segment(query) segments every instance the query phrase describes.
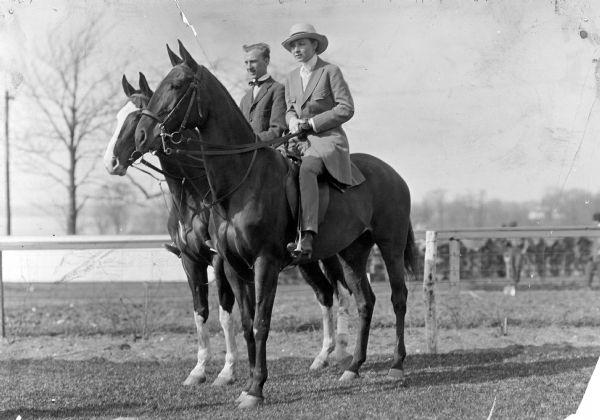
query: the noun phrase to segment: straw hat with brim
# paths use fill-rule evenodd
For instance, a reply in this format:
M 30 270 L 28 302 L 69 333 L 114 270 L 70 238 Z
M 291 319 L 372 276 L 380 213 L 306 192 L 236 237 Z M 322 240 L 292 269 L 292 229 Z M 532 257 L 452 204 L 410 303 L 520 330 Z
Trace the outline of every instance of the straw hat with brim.
M 319 43 L 316 49 L 316 54 L 320 54 L 325 51 L 328 45 L 328 40 L 326 36 L 317 33 L 313 25 L 304 23 L 300 23 L 292 26 L 289 32 L 290 34 L 286 40 L 282 42 L 282 46 L 289 51 L 291 51 L 291 43 L 299 39 L 307 38 L 315 40 Z

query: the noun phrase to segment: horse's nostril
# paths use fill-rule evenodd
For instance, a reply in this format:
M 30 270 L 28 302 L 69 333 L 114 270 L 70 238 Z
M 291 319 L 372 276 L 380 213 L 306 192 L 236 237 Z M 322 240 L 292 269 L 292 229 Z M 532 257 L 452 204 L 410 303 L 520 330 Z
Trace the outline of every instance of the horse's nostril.
M 117 157 L 113 156 L 111 161 L 112 167 L 113 170 L 117 168 L 119 165 L 119 161 Z

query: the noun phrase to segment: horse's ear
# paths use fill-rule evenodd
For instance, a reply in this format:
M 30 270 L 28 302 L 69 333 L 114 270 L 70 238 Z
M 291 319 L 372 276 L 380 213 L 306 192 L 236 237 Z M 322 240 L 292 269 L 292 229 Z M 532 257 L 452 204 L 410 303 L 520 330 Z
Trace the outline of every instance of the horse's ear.
M 127 80 L 125 75 L 123 75 L 122 82 L 123 90 L 127 97 L 129 97 L 135 93 L 135 89 Z
M 167 45 L 167 49 L 168 53 L 172 66 L 175 66 L 183 62 L 183 60 L 173 52 L 170 48 L 168 44 Z
M 139 85 L 142 93 L 149 98 L 153 95 L 153 92 L 149 86 L 149 85 L 144 74 L 140 72 L 139 75 Z
M 184 63 L 194 71 L 196 71 L 198 67 L 198 65 L 191 55 L 190 54 L 185 48 L 180 40 L 178 40 L 179 47 L 179 51 Z

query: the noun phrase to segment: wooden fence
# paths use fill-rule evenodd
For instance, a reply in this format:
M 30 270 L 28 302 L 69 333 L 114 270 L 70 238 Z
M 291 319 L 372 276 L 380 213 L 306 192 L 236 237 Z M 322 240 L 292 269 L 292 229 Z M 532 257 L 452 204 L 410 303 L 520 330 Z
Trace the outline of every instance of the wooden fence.
M 449 281 L 453 292 L 458 293 L 458 287 L 460 279 L 460 240 L 479 239 L 493 239 L 530 238 L 534 239 L 545 238 L 586 237 L 600 238 L 600 227 L 574 227 L 523 227 L 452 229 L 435 231 L 415 232 L 415 238 L 420 241 L 425 240 L 425 255 L 423 279 L 423 287 L 426 306 L 425 326 L 428 349 L 430 353 L 437 353 L 437 338 L 438 334 L 436 312 L 436 271 L 437 247 L 444 242 L 449 242 L 449 262 L 450 266 L 449 275 Z M 511 272 L 507 270 L 507 274 Z
M 424 295 L 427 307 L 425 324 L 428 347 L 428 352 L 437 353 L 436 285 L 436 270 L 437 248 L 441 243 L 449 242 L 450 254 L 450 263 L 449 280 L 453 290 L 458 290 L 460 278 L 460 254 L 459 241 L 465 239 L 532 238 L 595 237 L 600 237 L 600 227 L 526 227 L 492 228 L 450 229 L 434 231 L 415 231 L 415 238 L 419 241 L 425 241 L 425 253 L 423 283 Z M 13 251 L 51 250 L 150 249 L 161 248 L 164 243 L 170 240 L 168 236 L 164 235 L 116 236 L 63 236 L 41 237 L 0 237 L 0 306 L 1 328 L 2 337 L 5 337 L 4 288 L 2 270 L 2 251 Z
M 115 235 L 113 236 L 62 236 L 40 237 L 28 237 L 0 236 L 0 314 L 1 334 L 2 338 L 6 337 L 5 322 L 4 297 L 3 264 L 3 259 L 2 255 L 3 251 L 23 251 L 46 250 L 81 250 L 90 249 L 94 250 L 107 249 L 152 249 L 161 248 L 164 243 L 171 240 L 167 235 L 155 235 L 129 236 Z

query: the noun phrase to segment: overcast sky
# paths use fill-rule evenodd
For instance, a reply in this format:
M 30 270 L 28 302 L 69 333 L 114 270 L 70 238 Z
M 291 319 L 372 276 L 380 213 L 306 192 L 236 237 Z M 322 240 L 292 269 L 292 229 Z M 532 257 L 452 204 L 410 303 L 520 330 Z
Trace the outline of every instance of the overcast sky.
M 598 88 L 593 59 L 599 57 L 600 4 L 591 0 L 560 1 L 563 8 L 556 15 L 552 0 L 426 1 L 402 0 L 322 0 L 243 0 L 182 1 L 178 2 L 198 34 L 197 38 L 182 21 L 175 0 L 126 1 L 97 1 L 4 0 L 1 12 L 5 15 L 0 30 L 0 63 L 5 87 L 19 78 L 18 55 L 29 54 L 40 40 L 52 38 L 56 23 L 67 29 L 99 17 L 110 27 L 102 44 L 107 63 L 119 63 L 115 58 L 129 57 L 129 64 L 120 72 L 137 81 L 137 71 L 147 72 L 153 85 L 170 69 L 164 44 L 175 46 L 179 38 L 198 61 L 207 64 L 221 62 L 229 67 L 226 84 L 244 78 L 242 44 L 264 41 L 272 46 L 272 61 L 278 72 L 291 70 L 295 63 L 281 45 L 292 23 L 309 22 L 329 38 L 330 46 L 321 58 L 340 65 L 355 99 L 356 114 L 346 126 L 352 151 L 371 153 L 390 163 L 408 181 L 414 200 L 422 200 L 431 190 L 446 190 L 449 196 L 485 191 L 487 198 L 522 200 L 539 198 L 547 188 L 581 188 L 595 192 L 600 189 L 600 106 L 595 102 Z M 16 202 L 26 204 L 27 174 L 15 174 Z M 14 105 L 17 115 L 24 102 L 16 88 Z M 591 34 L 585 41 L 578 34 L 582 24 Z M 18 133 L 24 121 L 15 118 L 10 124 Z M 243 92 L 232 89 L 232 95 L 238 100 Z

